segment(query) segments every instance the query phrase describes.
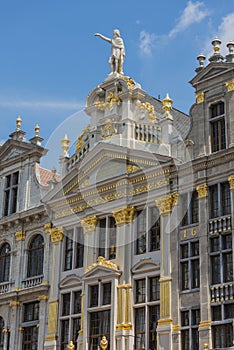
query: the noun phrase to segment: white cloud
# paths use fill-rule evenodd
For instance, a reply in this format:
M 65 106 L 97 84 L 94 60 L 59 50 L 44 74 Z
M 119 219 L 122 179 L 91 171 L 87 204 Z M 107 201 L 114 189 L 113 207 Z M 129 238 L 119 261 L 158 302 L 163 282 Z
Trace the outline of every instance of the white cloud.
M 213 30 L 213 36 L 208 38 L 207 39 L 204 45 L 203 51 L 206 57 L 209 58 L 213 53 L 213 48 L 211 43 L 214 38 L 217 37 L 221 40 L 222 43 L 220 47 L 220 52 L 225 56 L 228 52 L 228 48 L 227 50 L 226 45 L 230 40 L 234 40 L 234 30 L 233 32 L 234 24 L 234 12 L 232 12 L 227 15 L 223 17 L 222 17 L 220 25 L 218 26 L 218 30 L 214 32 Z
M 39 108 L 43 109 L 43 108 L 54 109 L 75 110 L 79 109 L 83 107 L 84 107 L 84 103 L 79 102 L 67 101 L 46 101 L 20 100 L 16 100 L 5 98 L 1 98 L 0 96 L 0 107 L 7 108 L 13 107 L 16 108 L 33 108 L 37 109 Z
M 192 24 L 201 22 L 205 17 L 209 14 L 207 9 L 205 7 L 203 2 L 199 2 L 199 1 L 195 2 L 189 1 L 183 12 L 174 28 L 170 31 L 168 36 L 170 37 L 170 38 L 174 36 L 178 33 L 184 30 Z
M 140 33 L 140 42 L 139 46 L 141 50 L 141 51 L 144 55 L 151 56 L 152 52 L 152 48 L 153 49 L 155 45 L 156 35 L 153 33 L 151 34 L 143 30 Z

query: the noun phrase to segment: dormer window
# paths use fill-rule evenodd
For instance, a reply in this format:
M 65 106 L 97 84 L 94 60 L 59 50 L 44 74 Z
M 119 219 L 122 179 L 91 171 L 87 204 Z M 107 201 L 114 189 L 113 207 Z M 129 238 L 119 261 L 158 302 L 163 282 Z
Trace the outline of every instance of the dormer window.
M 19 172 L 16 172 L 6 176 L 4 200 L 4 216 L 7 216 L 11 214 L 16 212 L 17 206 L 18 185 L 19 177 Z
M 211 146 L 212 152 L 216 152 L 221 150 L 226 149 L 226 143 L 225 122 L 225 107 L 224 102 L 221 101 L 217 103 L 212 105 L 210 109 L 210 113 L 211 133 Z

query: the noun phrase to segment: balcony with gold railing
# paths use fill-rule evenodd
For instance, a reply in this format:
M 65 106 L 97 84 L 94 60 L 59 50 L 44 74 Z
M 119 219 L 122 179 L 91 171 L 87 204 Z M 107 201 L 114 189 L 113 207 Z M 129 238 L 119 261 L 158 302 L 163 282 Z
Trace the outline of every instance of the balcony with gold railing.
M 229 215 L 225 216 L 212 219 L 209 220 L 208 225 L 208 230 L 209 234 L 214 234 L 224 232 L 232 229 L 231 220 L 231 216 Z
M 227 283 L 220 285 L 214 285 L 210 287 L 211 297 L 211 301 L 212 303 L 217 302 L 221 302 L 225 301 L 232 300 L 234 299 L 234 282 L 229 282 L 231 283 Z

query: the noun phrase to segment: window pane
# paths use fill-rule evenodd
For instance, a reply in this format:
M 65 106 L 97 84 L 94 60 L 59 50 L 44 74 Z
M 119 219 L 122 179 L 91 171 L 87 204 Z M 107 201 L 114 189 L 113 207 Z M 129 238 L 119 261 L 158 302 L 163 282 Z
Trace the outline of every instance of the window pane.
M 211 252 L 216 252 L 220 250 L 220 246 L 219 237 L 213 237 L 215 238 L 211 238 Z
M 184 350 L 190 350 L 189 341 L 189 330 L 181 330 L 181 346 L 182 344 L 181 349 Z
M 224 282 L 228 282 L 233 281 L 233 266 L 232 253 L 227 253 L 223 254 L 223 280 Z
M 155 306 L 153 306 L 149 307 L 149 350 L 156 350 L 157 348 L 157 333 L 156 331 L 158 319 L 160 318 L 160 314 L 159 305 Z
M 181 314 L 181 326 L 189 326 L 189 311 L 182 311 Z
M 188 225 L 188 194 L 186 193 L 187 194 L 183 194 L 180 196 L 180 200 L 181 216 L 181 225 L 184 226 Z
M 181 245 L 181 257 L 182 259 L 187 258 L 188 258 L 189 255 L 188 244 L 185 244 Z
M 105 250 L 106 234 L 106 219 L 104 218 L 99 221 L 99 256 L 101 256 L 105 257 Z
M 24 319 L 23 317 L 24 322 L 27 322 L 39 320 L 39 302 L 31 302 L 33 303 L 28 303 L 24 304 Z
M 115 259 L 116 257 L 116 226 L 115 219 L 112 217 L 110 217 L 109 220 L 109 259 Z
M 94 312 L 90 313 L 90 331 L 89 336 L 90 334 L 89 345 L 89 349 L 92 350 L 97 350 L 99 346 L 100 342 L 101 339 L 104 334 L 109 341 L 110 331 L 110 310 L 105 310 L 107 311 L 99 312 Z
M 36 235 L 31 241 L 28 251 L 28 277 L 38 276 L 43 274 L 43 270 L 44 252 L 44 240 L 42 236 L 40 235 Z
M 233 304 L 228 304 L 224 305 L 224 318 L 227 319 L 234 319 L 234 304 L 232 303 Z
M 191 263 L 192 280 L 191 287 L 194 288 L 199 288 L 200 284 L 200 270 L 199 261 L 197 258 L 196 260 L 192 260 Z
M 211 262 L 212 278 L 212 283 L 214 284 L 219 283 L 221 282 L 220 269 L 220 256 L 212 256 L 211 258 Z
M 135 349 L 139 350 L 145 348 L 145 308 L 138 308 L 140 309 L 135 309 Z
M 223 325 L 213 326 L 212 328 L 213 344 L 214 348 L 221 348 L 230 347 L 234 344 L 232 344 L 233 334 L 232 324 L 227 324 Z
M 221 305 L 217 306 L 214 306 L 211 308 L 212 312 L 212 321 L 218 321 L 222 320 L 221 307 Z
M 149 242 L 150 248 L 149 246 L 150 251 L 155 251 L 160 249 L 160 219 L 158 211 L 156 207 L 154 208 L 149 208 Z
M 67 345 L 70 339 L 69 338 L 69 320 L 62 320 L 61 323 L 61 348 L 62 350 L 66 350 L 67 349 Z
M 74 293 L 74 314 L 82 313 L 81 312 L 81 302 L 82 298 L 81 296 L 82 292 L 80 291 L 78 291 Z
M 222 249 L 224 250 L 228 249 L 232 249 L 232 235 L 230 234 L 226 235 L 223 235 L 222 238 Z
M 72 337 L 74 345 L 76 346 L 77 344 L 78 333 L 80 329 L 81 325 L 81 318 L 76 318 L 72 319 L 72 335 L 73 335 Z
M 150 301 L 153 301 L 160 300 L 160 288 L 159 277 L 152 277 L 154 278 L 150 278 Z
M 0 283 L 9 281 L 10 265 L 11 256 L 10 255 L 10 246 L 8 243 L 4 243 L 0 250 Z
M 198 241 L 196 242 L 191 242 L 191 256 L 199 256 L 199 243 Z
M 73 250 L 73 240 L 67 236 L 66 235 L 65 247 L 65 251 L 64 270 L 66 271 L 72 269 Z
M 195 325 L 199 325 L 200 321 L 200 309 L 193 309 L 192 311 L 191 309 L 192 317 L 192 323 L 190 324 Z
M 111 283 L 106 283 L 104 284 L 103 285 L 103 303 L 101 304 L 106 305 L 111 304 Z
M 63 294 L 62 297 L 62 313 L 63 317 L 65 315 L 69 315 L 70 313 L 70 293 L 66 293 L 68 294 Z
M 136 254 L 142 254 L 146 252 L 146 210 L 142 210 L 137 212 L 137 233 L 136 250 Z
M 230 188 L 229 183 L 222 183 L 221 186 L 221 203 L 222 215 L 227 215 L 231 213 L 231 205 L 230 192 Z
M 137 280 L 136 283 L 136 303 L 140 303 L 145 302 L 145 279 L 141 279 L 143 280 Z
M 210 217 L 213 218 L 218 217 L 219 215 L 218 208 L 219 210 L 218 195 L 218 186 L 216 185 L 210 187 Z
M 182 290 L 186 290 L 189 289 L 189 278 L 188 271 L 189 273 L 188 268 L 188 262 L 183 262 L 185 263 L 181 263 L 181 267 L 182 281 L 181 280 L 182 284 Z
M 97 285 L 93 285 L 95 286 L 90 286 L 90 307 L 93 307 L 98 306 L 98 292 L 99 286 Z
M 24 327 L 23 335 L 22 348 L 22 349 L 27 350 L 37 350 L 38 348 L 38 327 L 34 326 L 30 326 L 32 327 Z
M 199 214 L 198 199 L 198 195 L 197 191 L 195 191 L 192 193 L 191 206 L 190 204 L 191 210 L 191 223 L 193 224 L 198 222 L 199 220 L 198 216 Z

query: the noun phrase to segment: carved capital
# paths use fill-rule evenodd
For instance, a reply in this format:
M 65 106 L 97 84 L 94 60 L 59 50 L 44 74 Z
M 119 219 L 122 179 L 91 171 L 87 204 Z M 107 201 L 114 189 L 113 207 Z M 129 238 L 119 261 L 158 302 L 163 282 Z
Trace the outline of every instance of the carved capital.
M 206 321 L 201 321 L 199 325 L 199 329 L 207 329 L 207 328 L 211 327 L 211 321 L 209 320 L 204 320 Z
M 18 301 L 11 301 L 9 304 L 10 307 L 17 307 L 21 306 L 21 303 Z
M 233 190 L 234 188 L 234 175 L 232 175 L 228 177 L 229 185 L 230 185 L 230 189 Z
M 24 241 L 26 237 L 26 232 L 23 230 L 19 231 L 18 231 L 15 233 L 16 241 Z
M 98 220 L 96 215 L 94 215 L 81 219 L 81 224 L 83 228 L 84 233 L 90 233 L 95 231 Z
M 205 95 L 204 92 L 199 92 L 201 93 L 197 93 L 196 96 L 196 103 L 199 104 L 203 103 L 205 99 Z
M 228 92 L 234 91 L 234 79 L 225 83 L 227 89 L 227 93 Z
M 208 187 L 206 183 L 199 185 L 196 187 L 196 191 L 198 192 L 198 199 L 201 199 L 207 197 L 208 193 Z
M 127 206 L 113 211 L 112 213 L 115 219 L 117 225 L 120 225 L 130 223 L 133 221 L 134 215 L 134 207 L 132 206 Z
M 178 202 L 178 193 L 172 193 L 174 194 L 169 194 L 165 196 L 159 197 L 159 198 L 155 200 L 156 205 L 159 209 L 161 215 L 165 215 L 170 214 L 174 206 L 176 206 Z
M 50 234 L 51 240 L 54 244 L 55 243 L 59 242 L 63 240 L 64 234 L 63 227 L 61 226 L 59 227 L 55 227 L 50 229 Z
M 38 301 L 47 300 L 48 300 L 48 296 L 44 295 L 40 295 L 37 299 Z
M 50 221 L 48 224 L 47 222 L 44 226 L 44 230 L 46 233 L 50 233 L 50 231 L 52 227 L 52 223 Z

